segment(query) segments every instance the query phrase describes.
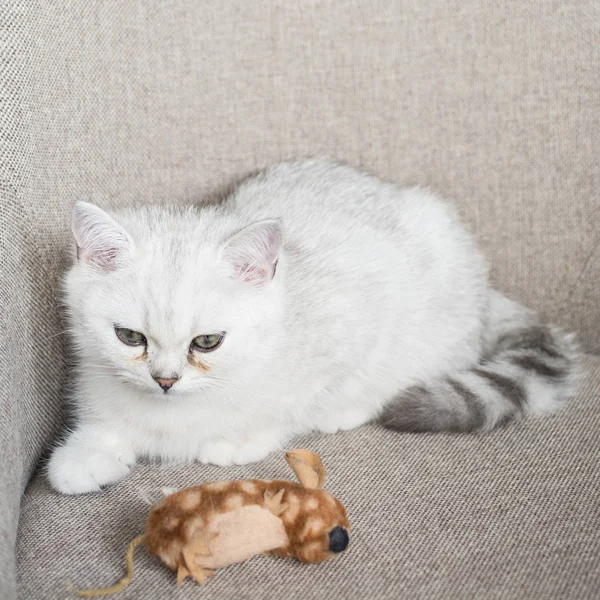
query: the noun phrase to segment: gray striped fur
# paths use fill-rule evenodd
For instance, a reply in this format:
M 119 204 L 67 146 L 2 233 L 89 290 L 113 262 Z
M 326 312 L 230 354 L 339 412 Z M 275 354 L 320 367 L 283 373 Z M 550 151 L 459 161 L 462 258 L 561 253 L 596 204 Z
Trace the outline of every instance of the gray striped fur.
M 580 373 L 577 347 L 572 336 L 550 326 L 521 324 L 510 331 L 503 331 L 482 356 L 480 363 L 471 369 L 451 374 L 434 382 L 410 387 L 400 393 L 387 404 L 380 419 L 385 426 L 402 431 L 459 431 L 488 430 L 509 420 L 550 411 L 562 403 L 575 392 Z

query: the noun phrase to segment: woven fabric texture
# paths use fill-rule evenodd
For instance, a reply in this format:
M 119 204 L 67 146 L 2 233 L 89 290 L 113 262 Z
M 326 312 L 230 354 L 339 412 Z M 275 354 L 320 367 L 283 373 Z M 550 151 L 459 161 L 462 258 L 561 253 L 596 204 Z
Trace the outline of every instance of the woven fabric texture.
M 58 298 L 61 276 L 73 254 L 68 226 L 70 207 L 79 198 L 109 207 L 134 202 L 194 202 L 206 197 L 248 171 L 295 155 L 327 154 L 368 169 L 394 182 L 425 185 L 455 201 L 491 262 L 493 279 L 501 289 L 570 329 L 578 330 L 586 351 L 600 351 L 600 219 L 598 141 L 600 125 L 600 6 L 596 0 L 501 1 L 457 0 L 351 0 L 288 2 L 120 0 L 89 2 L 6 0 L 0 3 L 0 371 L 0 598 L 13 598 L 17 592 L 14 554 L 21 494 L 63 421 L 61 385 L 65 376 L 65 339 Z M 392 449 L 409 443 L 368 429 L 346 438 L 383 447 L 363 469 L 400 468 Z M 575 421 L 556 419 L 560 439 L 549 439 L 542 470 L 550 480 L 561 475 L 553 470 L 552 444 L 582 452 Z M 361 508 L 361 517 L 385 527 L 384 499 L 372 509 Z M 424 566 L 413 556 L 413 562 L 399 563 L 414 577 Z M 42 561 L 37 560 L 38 584 L 52 580 Z M 373 556 L 386 565 L 386 551 L 371 541 Z M 461 479 L 466 498 L 477 491 L 476 483 Z M 340 473 L 334 450 L 345 451 L 342 442 L 331 442 L 333 466 Z M 106 514 L 96 525 L 111 536 L 110 521 Z M 23 574 L 35 569 L 25 553 L 20 565 Z M 67 506 L 83 508 L 96 499 L 80 498 Z M 47 493 L 46 506 L 67 501 Z M 53 526 L 60 540 L 61 518 L 54 518 Z M 431 552 L 420 542 L 424 559 Z M 426 471 L 420 485 L 429 486 Z
M 373 426 L 334 436 L 315 436 L 297 441 L 320 452 L 328 470 L 327 488 L 347 505 L 352 523 L 349 551 L 330 562 L 318 566 L 261 557 L 221 571 L 200 591 L 191 580 L 177 588 L 174 574 L 141 549 L 136 552 L 134 583 L 118 597 L 125 599 L 161 598 L 254 599 L 352 598 L 370 600 L 409 598 L 593 599 L 600 593 L 600 518 L 597 495 L 600 478 L 598 451 L 600 424 L 600 357 L 587 362 L 591 375 L 581 395 L 562 413 L 543 419 L 517 424 L 484 436 L 452 435 L 402 435 Z M 22 510 L 17 559 L 20 566 L 20 589 L 22 598 L 49 599 L 69 597 L 67 584 L 92 588 L 117 582 L 124 573 L 124 553 L 130 540 L 142 532 L 149 509 L 146 499 L 155 500 L 161 486 L 182 487 L 222 478 L 294 478 L 280 453 L 257 465 L 226 469 L 197 465 L 174 467 L 151 465 L 138 467 L 131 478 L 106 491 L 83 498 L 59 496 L 49 488 L 44 476 L 34 478 Z

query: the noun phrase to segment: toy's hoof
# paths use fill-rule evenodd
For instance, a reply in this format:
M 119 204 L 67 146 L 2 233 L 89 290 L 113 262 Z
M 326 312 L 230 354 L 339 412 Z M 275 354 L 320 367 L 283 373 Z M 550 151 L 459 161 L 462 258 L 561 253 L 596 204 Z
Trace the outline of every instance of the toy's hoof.
M 194 579 L 196 580 L 199 585 L 204 585 L 206 582 L 206 578 L 215 576 L 215 573 L 213 570 L 201 569 L 195 569 L 193 575 Z
M 199 585 L 204 585 L 207 577 L 211 577 L 215 575 L 215 571 L 198 567 L 196 567 L 190 570 L 183 565 L 180 565 L 177 572 L 177 584 L 180 585 L 186 577 L 192 577 Z
M 177 578 L 177 584 L 181 583 L 185 577 L 190 576 L 200 585 L 204 585 L 206 582 L 206 578 L 211 577 L 215 575 L 215 570 L 206 569 L 199 567 L 195 567 L 191 569 L 188 569 L 184 567 L 180 567 L 178 571 Z
M 344 528 L 338 526 L 329 532 L 329 549 L 331 552 L 338 553 L 344 551 L 347 547 L 349 543 L 349 536 L 347 532 Z

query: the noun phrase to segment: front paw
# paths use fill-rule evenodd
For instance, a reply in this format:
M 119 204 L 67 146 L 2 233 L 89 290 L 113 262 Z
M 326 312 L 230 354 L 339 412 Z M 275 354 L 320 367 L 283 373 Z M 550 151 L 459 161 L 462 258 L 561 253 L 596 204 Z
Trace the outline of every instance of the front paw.
M 268 433 L 262 433 L 252 437 L 241 443 L 236 444 L 223 439 L 205 443 L 200 452 L 199 460 L 204 463 L 214 464 L 218 466 L 242 465 L 259 461 L 266 457 L 269 453 L 277 450 L 281 448 L 281 443 L 280 436 Z
M 76 494 L 99 491 L 102 486 L 115 483 L 127 476 L 134 461 L 134 456 L 127 456 L 119 457 L 104 449 L 73 447 L 66 445 L 55 450 L 48 465 L 48 478 L 53 488 L 64 494 Z
M 285 437 L 281 433 L 265 431 L 248 438 L 248 439 L 238 446 L 233 456 L 233 460 L 234 464 L 242 465 L 259 461 L 263 459 L 272 452 L 279 451 L 282 447 L 282 442 Z
M 199 461 L 205 464 L 211 464 L 223 467 L 229 466 L 233 464 L 233 456 L 236 450 L 237 446 L 230 442 L 223 439 L 207 442 L 201 448 L 199 456 Z

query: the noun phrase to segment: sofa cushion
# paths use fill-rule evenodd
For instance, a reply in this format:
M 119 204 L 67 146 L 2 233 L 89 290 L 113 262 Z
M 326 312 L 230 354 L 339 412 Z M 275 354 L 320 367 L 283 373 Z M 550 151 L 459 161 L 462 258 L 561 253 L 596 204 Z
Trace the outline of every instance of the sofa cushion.
M 190 579 L 177 588 L 174 574 L 140 548 L 136 551 L 134 581 L 118 598 L 336 598 L 448 598 L 501 597 L 507 599 L 590 598 L 600 590 L 598 489 L 600 484 L 600 357 L 586 360 L 589 375 L 580 394 L 562 411 L 544 418 L 515 423 L 485 435 L 402 435 L 373 425 L 333 436 L 315 435 L 295 441 L 293 445 L 308 447 L 321 453 L 329 474 L 326 487 L 346 503 L 352 523 L 350 549 L 332 562 L 306 566 L 295 561 L 260 557 L 218 572 L 200 592 Z M 227 469 L 196 464 L 175 466 L 148 464 L 137 467 L 131 477 L 101 493 L 70 497 L 53 492 L 41 472 L 30 484 L 22 510 L 18 540 L 19 585 L 21 598 L 51 599 L 69 597 L 67 584 L 86 587 L 109 586 L 123 576 L 125 551 L 129 541 L 143 531 L 149 499 L 157 498 L 161 486 L 184 487 L 216 479 L 235 478 L 289 478 L 293 477 L 281 454 L 274 454 L 261 463 Z

